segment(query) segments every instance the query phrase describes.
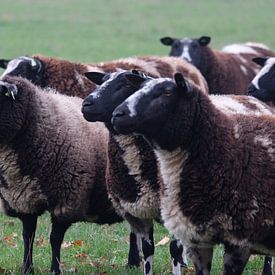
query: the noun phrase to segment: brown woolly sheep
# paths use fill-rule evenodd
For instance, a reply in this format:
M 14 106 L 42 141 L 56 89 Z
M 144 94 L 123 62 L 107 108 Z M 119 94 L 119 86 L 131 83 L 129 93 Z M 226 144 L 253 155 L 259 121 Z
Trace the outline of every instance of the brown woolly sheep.
M 141 85 L 141 89 L 127 99 L 113 111 L 112 122 L 116 131 L 123 134 L 136 133 L 143 135 L 153 147 L 160 163 L 160 168 L 163 179 L 163 192 L 161 198 L 161 213 L 166 227 L 187 246 L 187 250 L 195 266 L 197 274 L 210 274 L 213 249 L 215 244 L 223 243 L 225 247 L 224 264 L 224 274 L 242 274 L 251 253 L 275 255 L 274 229 L 275 207 L 275 110 L 251 97 L 239 96 L 209 96 L 202 92 L 199 87 L 184 79 L 181 74 L 175 74 L 175 81 L 161 78 L 148 81 L 136 75 L 126 77 L 137 85 Z
M 50 238 L 52 250 L 52 260 L 51 271 L 60 275 L 60 247 L 65 233 L 72 223 L 83 221 L 94 222 L 100 224 L 117 222 L 123 220 L 116 213 L 107 195 L 105 180 L 105 176 L 107 160 L 108 132 L 105 126 L 101 123 L 89 123 L 84 120 L 80 111 L 82 100 L 76 97 L 70 97 L 53 92 L 51 89 L 43 90 L 24 78 L 5 76 L 0 83 L 0 157 L 1 161 L 0 170 L 1 180 L 0 189 L 1 207 L 5 214 L 19 218 L 23 224 L 24 255 L 23 274 L 33 273 L 32 253 L 37 217 L 47 210 L 51 213 L 52 227 Z
M 260 69 L 251 59 L 258 56 L 275 56 L 275 53 L 269 49 L 265 44 L 255 43 L 234 44 L 224 47 L 221 51 L 213 49 L 208 46 L 211 40 L 210 36 L 203 36 L 199 38 L 190 38 L 178 39 L 167 37 L 161 38 L 161 42 L 165 45 L 171 46 L 170 56 L 176 56 L 181 57 L 187 60 L 199 69 L 205 78 L 208 84 L 210 94 L 244 94 L 247 87 L 250 82 Z

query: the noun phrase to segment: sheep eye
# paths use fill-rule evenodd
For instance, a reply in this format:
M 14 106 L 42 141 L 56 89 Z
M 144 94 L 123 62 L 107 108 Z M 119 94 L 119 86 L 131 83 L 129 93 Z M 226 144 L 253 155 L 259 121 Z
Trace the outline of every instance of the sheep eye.
M 163 93 L 164 96 L 171 96 L 173 92 L 172 90 L 165 90 Z

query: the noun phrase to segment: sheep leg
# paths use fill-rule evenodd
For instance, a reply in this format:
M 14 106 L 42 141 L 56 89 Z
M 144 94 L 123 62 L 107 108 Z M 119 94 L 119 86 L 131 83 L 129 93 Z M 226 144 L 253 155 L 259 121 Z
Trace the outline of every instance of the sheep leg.
M 264 265 L 262 273 L 262 275 L 272 275 L 273 273 L 273 261 L 272 257 L 268 256 L 265 256 L 264 261 Z
M 210 275 L 212 259 L 213 255 L 213 247 L 207 248 L 189 247 L 187 250 L 187 252 L 191 259 L 195 267 L 196 275 Z
M 224 261 L 224 269 L 223 274 L 226 275 L 237 275 L 242 274 L 246 264 L 249 259 L 250 255 L 250 249 L 247 247 L 242 247 L 231 245 L 226 244 L 225 246 Z
M 52 219 L 52 230 L 50 236 L 50 240 L 52 251 L 52 256 L 51 271 L 55 274 L 62 274 L 62 271 L 60 265 L 60 252 L 62 241 L 63 241 L 66 230 L 70 227 L 71 223 L 59 222 L 54 219 Z
M 139 250 L 140 244 L 140 238 L 139 234 L 134 233 L 136 232 L 131 232 L 130 235 L 130 240 L 128 258 L 128 267 L 139 267 L 141 261 L 139 253 L 140 249 Z
M 37 223 L 37 216 L 35 215 L 23 215 L 19 217 L 22 222 L 23 226 L 23 230 L 22 234 L 24 242 L 24 256 L 23 260 L 22 273 L 25 274 L 33 274 L 33 264 L 32 259 L 33 249 L 33 245 L 35 234 Z
M 187 261 L 185 248 L 180 241 L 173 238 L 170 243 L 170 252 L 172 264 L 172 274 L 175 275 L 180 275 L 181 273 L 181 267 L 186 267 L 187 265 Z
M 144 274 L 147 275 L 151 275 L 153 274 L 152 267 L 154 251 L 155 250 L 154 245 L 153 230 L 153 226 L 151 226 L 148 231 L 147 233 L 143 234 L 142 239 L 142 249 L 144 257 Z

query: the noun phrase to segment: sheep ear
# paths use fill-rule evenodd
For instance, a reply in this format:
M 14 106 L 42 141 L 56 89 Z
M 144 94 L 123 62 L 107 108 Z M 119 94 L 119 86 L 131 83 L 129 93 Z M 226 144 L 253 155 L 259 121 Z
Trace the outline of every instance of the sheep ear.
M 6 69 L 8 65 L 8 64 L 10 61 L 11 60 L 4 59 L 0 59 L 0 68 Z
M 173 43 L 175 39 L 170 37 L 164 37 L 160 39 L 160 42 L 165 45 L 167 46 L 171 46 Z
M 8 83 L 1 81 L 0 82 L 0 93 L 3 93 L 5 96 L 10 97 L 11 97 L 14 101 L 16 97 L 18 93 L 18 91 L 16 85 Z
M 256 57 L 252 59 L 253 62 L 263 67 L 264 66 L 266 61 L 268 58 L 258 57 Z
M 176 73 L 174 76 L 174 77 L 177 87 L 181 90 L 179 91 L 186 92 L 188 91 L 188 87 L 186 82 L 182 74 L 180 73 Z
M 198 40 L 199 44 L 202 46 L 206 46 L 210 43 L 211 39 L 211 37 L 207 36 L 201 36 Z
M 98 85 L 100 85 L 104 82 L 103 78 L 107 75 L 106 73 L 96 72 L 85 72 L 84 74 L 87 78 L 93 82 Z
M 133 73 L 131 74 L 125 75 L 126 79 L 135 87 L 139 89 L 142 84 L 147 78 L 138 74 Z

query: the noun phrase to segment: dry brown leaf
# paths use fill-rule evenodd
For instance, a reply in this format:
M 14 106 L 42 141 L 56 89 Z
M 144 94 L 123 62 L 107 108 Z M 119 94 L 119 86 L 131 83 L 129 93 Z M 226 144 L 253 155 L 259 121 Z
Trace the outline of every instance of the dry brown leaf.
M 71 243 L 75 246 L 83 246 L 84 245 L 84 241 L 82 240 L 76 240 Z
M 90 264 L 93 268 L 94 267 L 99 268 L 103 266 L 102 263 L 101 263 L 97 261 L 91 261 Z
M 73 256 L 76 258 L 81 259 L 88 259 L 89 257 L 89 255 L 85 253 L 79 253 Z
M 163 239 L 158 242 L 155 246 L 166 245 L 170 240 L 171 239 L 167 236 L 166 235 Z
M 46 241 L 43 236 L 40 236 L 35 242 L 36 246 L 38 246 L 43 247 L 47 245 Z
M 4 242 L 8 245 L 12 247 L 17 247 L 17 243 L 16 243 L 15 239 L 18 235 L 16 233 L 12 233 L 8 235 L 3 238 Z

